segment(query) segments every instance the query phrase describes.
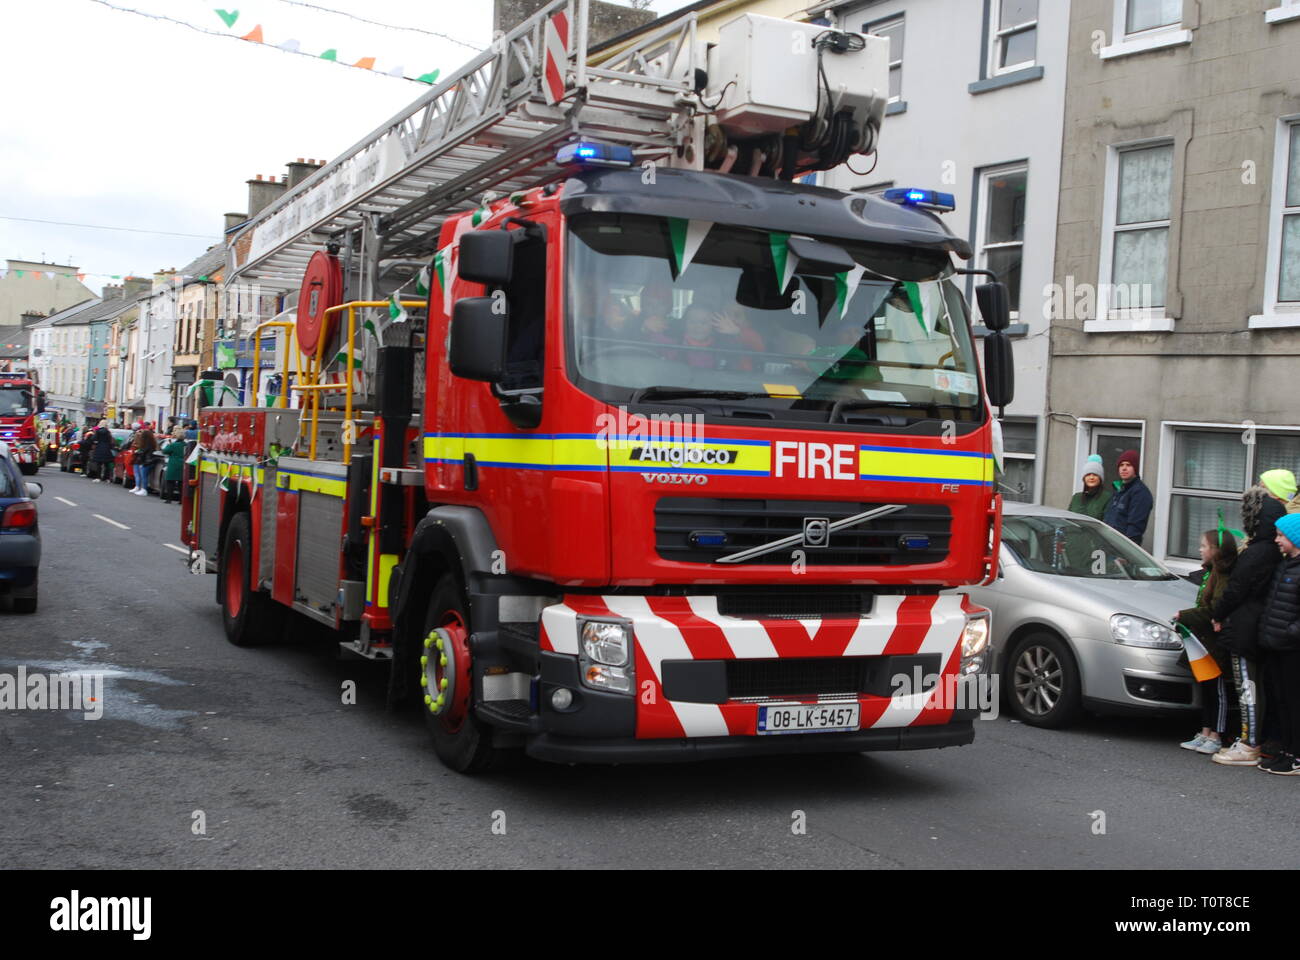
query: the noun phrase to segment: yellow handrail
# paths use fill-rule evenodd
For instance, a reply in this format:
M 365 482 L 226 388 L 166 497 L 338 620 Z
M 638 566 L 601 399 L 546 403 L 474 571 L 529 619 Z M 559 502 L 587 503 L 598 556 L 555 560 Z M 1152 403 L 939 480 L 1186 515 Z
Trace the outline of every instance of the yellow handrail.
M 318 340 L 314 356 L 310 358 L 310 372 L 308 384 L 296 388 L 310 393 L 312 402 L 311 435 L 309 450 L 309 459 L 316 460 L 319 415 L 320 395 L 325 388 L 343 386 L 345 391 L 345 424 L 352 422 L 353 408 L 353 382 L 356 324 L 356 313 L 357 309 L 389 307 L 390 301 L 354 301 L 328 308 L 324 311 L 326 316 L 346 310 L 348 321 L 345 380 L 344 384 L 318 384 L 315 379 L 320 376 L 324 368 L 323 352 L 326 338 L 322 336 Z M 352 442 L 345 427 L 343 437 L 343 464 L 350 464 Z M 403 308 L 427 308 L 427 300 L 399 301 Z
M 254 406 L 259 406 L 260 366 L 260 351 L 261 331 L 268 327 L 284 327 L 289 331 L 282 357 L 281 382 L 281 390 L 276 406 L 282 409 L 287 407 L 288 393 L 288 365 L 289 349 L 291 345 L 296 346 L 296 324 L 292 321 L 266 321 L 256 327 L 253 333 L 254 341 L 253 394 Z

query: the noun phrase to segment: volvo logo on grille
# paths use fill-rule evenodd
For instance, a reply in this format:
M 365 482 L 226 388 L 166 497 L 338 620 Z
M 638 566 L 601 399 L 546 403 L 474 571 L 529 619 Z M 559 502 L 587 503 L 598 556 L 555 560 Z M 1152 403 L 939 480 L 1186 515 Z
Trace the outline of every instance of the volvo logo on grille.
M 804 518 L 803 539 L 803 546 L 810 548 L 825 548 L 829 546 L 830 528 L 830 522 L 828 518 Z

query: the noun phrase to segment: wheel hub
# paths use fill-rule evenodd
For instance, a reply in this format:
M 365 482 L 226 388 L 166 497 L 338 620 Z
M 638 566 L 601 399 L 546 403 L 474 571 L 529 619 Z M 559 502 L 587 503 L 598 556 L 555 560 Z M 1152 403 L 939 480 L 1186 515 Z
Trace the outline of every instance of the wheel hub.
M 424 640 L 421 661 L 420 685 L 424 693 L 424 702 L 430 713 L 441 718 L 453 732 L 458 729 L 467 714 L 471 681 L 467 631 L 461 623 L 454 622 L 431 630 Z

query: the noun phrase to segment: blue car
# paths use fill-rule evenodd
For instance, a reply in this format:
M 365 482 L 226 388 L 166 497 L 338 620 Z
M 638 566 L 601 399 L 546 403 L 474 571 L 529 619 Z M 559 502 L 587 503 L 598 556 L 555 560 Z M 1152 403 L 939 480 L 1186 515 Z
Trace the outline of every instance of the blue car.
M 41 545 L 35 500 L 42 492 L 41 484 L 23 480 L 8 444 L 0 442 L 0 595 L 9 595 L 14 611 L 20 613 L 34 613 L 37 606 L 38 577 Z

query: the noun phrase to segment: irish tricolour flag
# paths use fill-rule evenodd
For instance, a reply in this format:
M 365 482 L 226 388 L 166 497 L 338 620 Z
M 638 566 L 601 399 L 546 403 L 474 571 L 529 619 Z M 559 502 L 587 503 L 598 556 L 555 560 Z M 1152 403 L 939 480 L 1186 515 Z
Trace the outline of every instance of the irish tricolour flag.
M 1221 670 L 1211 655 L 1199 640 L 1185 627 L 1181 624 L 1177 624 L 1177 631 L 1182 638 L 1184 647 L 1194 676 L 1198 683 L 1214 679 L 1221 675 Z

